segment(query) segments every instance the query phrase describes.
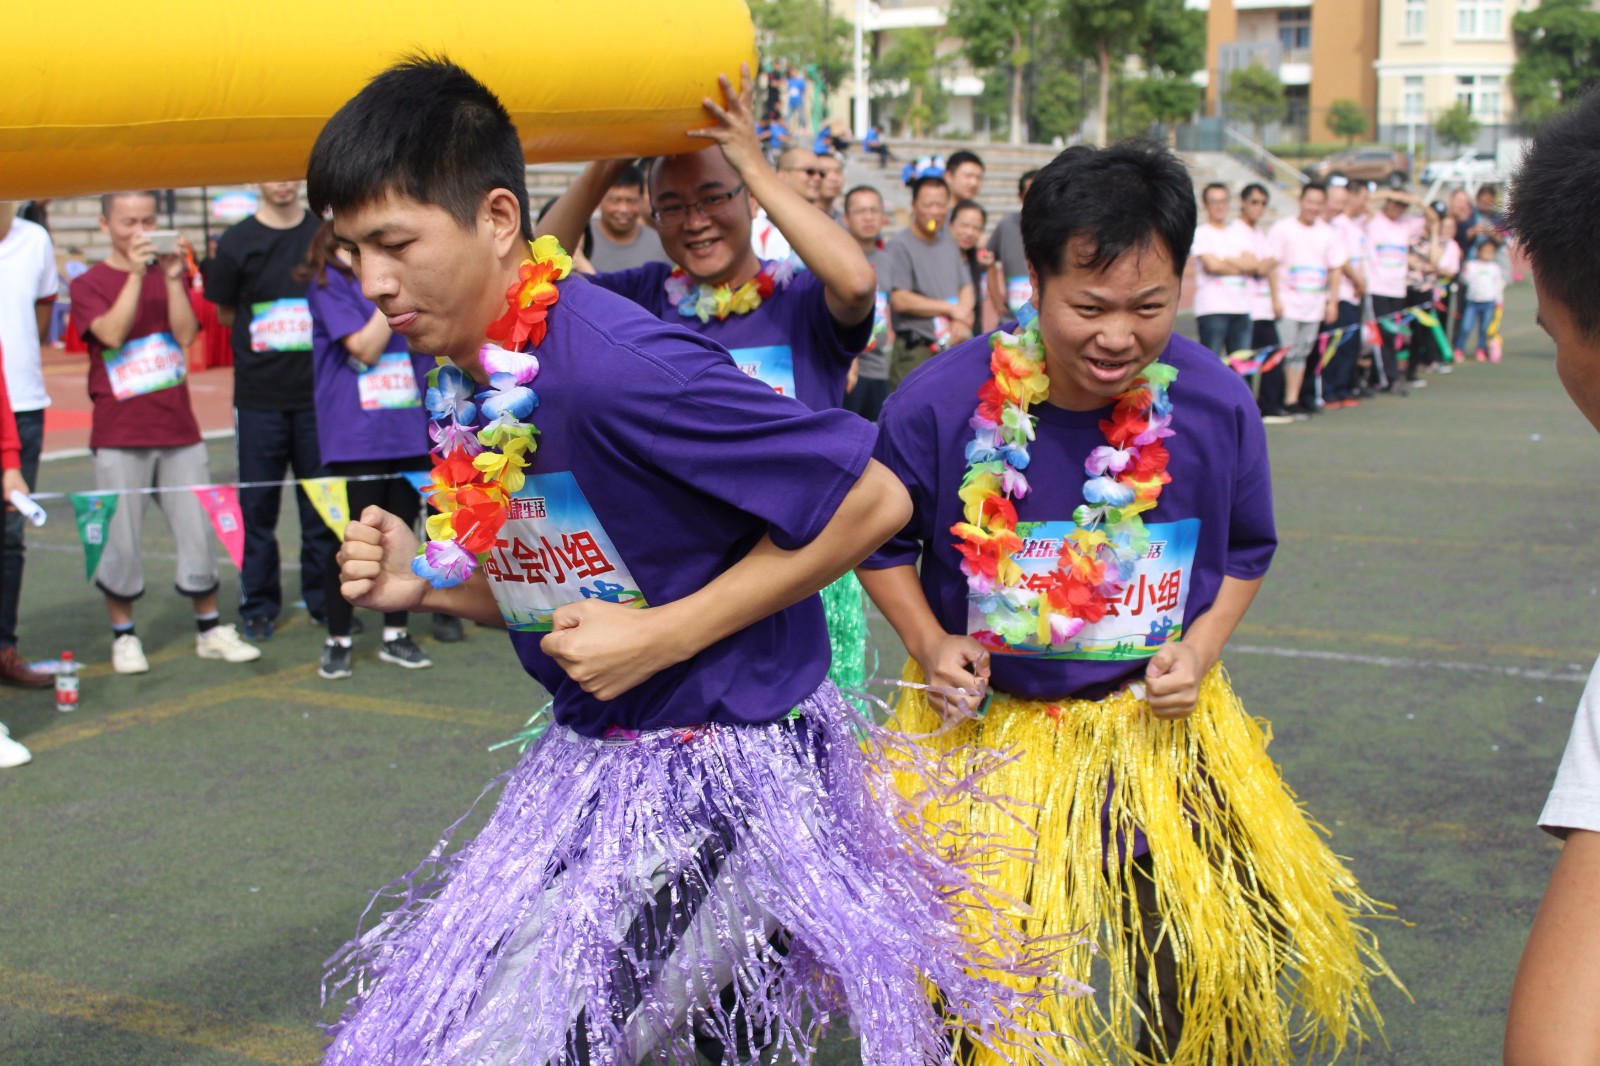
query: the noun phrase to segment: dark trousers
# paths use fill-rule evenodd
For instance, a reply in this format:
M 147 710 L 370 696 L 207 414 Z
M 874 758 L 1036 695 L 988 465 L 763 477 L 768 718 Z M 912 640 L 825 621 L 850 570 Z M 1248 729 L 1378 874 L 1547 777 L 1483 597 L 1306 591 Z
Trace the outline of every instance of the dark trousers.
M 1399 388 L 1400 374 L 1398 364 L 1398 334 L 1380 325 L 1381 348 L 1380 353 L 1386 388 L 1394 389 Z M 1408 306 L 1408 300 L 1404 297 L 1372 295 L 1373 317 L 1380 320 L 1387 316 L 1394 315 Z M 1415 380 L 1415 368 L 1408 368 L 1407 380 Z
M 236 409 L 236 446 L 240 481 L 280 481 L 291 468 L 296 479 L 327 476 L 320 459 L 315 413 L 313 409 L 282 411 Z M 245 536 L 243 569 L 240 576 L 242 617 L 277 618 L 283 605 L 279 550 L 276 535 L 282 492 L 280 487 L 243 489 L 239 493 Z M 324 584 L 327 567 L 337 547 L 337 539 L 318 514 L 307 495 L 296 486 L 301 526 L 301 591 L 309 612 L 320 617 L 324 611 Z
M 1251 347 L 1251 319 L 1249 313 L 1239 314 L 1210 314 L 1196 317 L 1200 344 L 1222 357 L 1226 357 L 1237 351 Z
M 1444 353 L 1439 352 L 1435 331 L 1413 321 L 1409 325 L 1410 334 L 1408 366 L 1405 374 L 1408 381 L 1416 381 L 1421 369 L 1441 360 Z M 1409 289 L 1404 302 L 1407 307 L 1421 307 L 1442 317 L 1443 313 L 1433 305 L 1434 293 L 1431 289 Z
M 871 421 L 876 422 L 889 391 L 889 383 L 887 378 L 870 378 L 860 377 L 855 388 L 844 395 L 843 408 Z
M 1285 397 L 1286 385 L 1283 365 L 1280 361 L 1275 367 L 1260 374 L 1257 392 L 1258 407 L 1263 415 L 1276 414 L 1285 408 Z M 1279 338 L 1276 321 L 1268 319 L 1252 321 L 1251 347 L 1256 350 L 1277 348 Z
M 1362 341 L 1360 328 L 1361 310 L 1360 304 L 1340 301 L 1336 322 L 1332 328 L 1346 330 L 1337 348 L 1328 354 L 1323 371 L 1323 398 L 1325 402 L 1344 401 L 1355 389 L 1355 372 Z
M 24 531 L 26 522 L 19 512 L 12 511 L 5 514 L 3 561 L 3 581 L 0 585 L 0 650 L 18 644 L 17 630 L 25 553 Z M 38 490 L 38 474 L 43 435 L 44 410 L 14 412 L 21 445 L 21 472 L 30 489 Z
M 359 517 L 368 506 L 378 506 L 413 526 L 422 510 L 422 502 L 417 492 L 406 479 L 395 476 L 381 480 L 351 481 L 347 486 L 349 512 L 353 519 Z M 325 573 L 325 598 L 328 636 L 345 637 L 350 636 L 354 607 L 340 593 L 339 568 L 336 558 L 330 557 Z M 431 465 L 427 455 L 404 459 L 329 463 L 328 469 L 331 476 L 348 477 L 428 470 Z M 390 627 L 404 627 L 407 623 L 407 611 L 384 613 L 384 625 Z

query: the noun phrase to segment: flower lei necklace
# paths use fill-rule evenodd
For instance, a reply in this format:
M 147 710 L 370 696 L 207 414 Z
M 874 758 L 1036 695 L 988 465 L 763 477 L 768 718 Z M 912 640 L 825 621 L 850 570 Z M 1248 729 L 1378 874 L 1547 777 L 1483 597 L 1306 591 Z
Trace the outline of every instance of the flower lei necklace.
M 485 334 L 500 345 L 486 344 L 479 350 L 480 362 L 489 375 L 489 389 L 479 392 L 467 374 L 444 358 L 428 376 L 425 404 L 430 415 L 433 464 L 429 500 L 440 513 L 427 518 L 427 541 L 411 564 L 413 572 L 441 590 L 465 583 L 478 565 L 478 556 L 490 550 L 506 520 L 507 500 L 523 487 L 530 454 L 537 449 L 537 429 L 528 420 L 540 402 L 529 386 L 540 370 L 537 356 L 520 350 L 525 344 L 537 348 L 545 338 L 549 311 L 559 299 L 557 284 L 571 273 L 572 261 L 554 237 L 544 236 L 529 244 L 530 257 L 519 265 L 518 280 L 507 289 L 507 312 L 488 327 Z
M 1036 419 L 1028 407 L 1046 397 L 1050 386 L 1037 326 L 1030 325 L 1017 336 L 997 331 L 992 342 L 991 377 L 978 390 L 979 403 L 969 423 L 976 432 L 966 448 L 967 469 L 959 491 L 966 520 L 953 526 L 971 601 L 984 616 L 986 630 L 1009 644 L 1057 647 L 1073 639 L 1085 626 L 1102 620 L 1110 603 L 1122 595 L 1139 559 L 1149 550 L 1149 534 L 1140 515 L 1155 507 L 1163 486 L 1170 483 L 1169 455 L 1162 439 L 1171 436 L 1172 407 L 1167 391 L 1178 370 L 1168 364 L 1152 363 L 1116 401 L 1111 418 L 1099 421 L 1108 445 L 1093 448 L 1085 465 L 1084 503 L 1073 511 L 1074 531 L 1063 540 L 1057 568 L 1026 583 L 1014 555 L 1022 546 L 1014 501 L 1030 491 L 1025 475 Z
M 696 285 L 682 268 L 675 268 L 666 279 L 664 285 L 668 299 L 683 317 L 697 317 L 703 323 L 712 318 L 722 321 L 731 315 L 751 313 L 776 291 L 787 287 L 798 268 L 798 259 L 791 257 L 781 261 L 765 261 L 756 275 L 735 290 L 727 283 L 714 287 L 704 284 Z

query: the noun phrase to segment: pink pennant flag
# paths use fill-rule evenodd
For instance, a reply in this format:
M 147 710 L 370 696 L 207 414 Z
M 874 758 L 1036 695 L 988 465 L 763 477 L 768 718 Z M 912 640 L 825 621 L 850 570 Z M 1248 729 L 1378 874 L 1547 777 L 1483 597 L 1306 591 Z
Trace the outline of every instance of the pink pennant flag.
M 236 487 L 223 485 L 197 487 L 192 489 L 209 517 L 215 531 L 236 568 L 242 570 L 244 546 L 243 522 Z

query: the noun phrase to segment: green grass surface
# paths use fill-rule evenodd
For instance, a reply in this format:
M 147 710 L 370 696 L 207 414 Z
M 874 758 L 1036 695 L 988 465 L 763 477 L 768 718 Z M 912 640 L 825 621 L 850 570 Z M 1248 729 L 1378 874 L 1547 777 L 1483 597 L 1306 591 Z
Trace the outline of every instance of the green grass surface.
M 48 693 L 0 691 L 0 718 L 37 754 L 32 766 L 0 773 L 0 1062 L 6 1065 L 296 1063 L 314 1061 L 329 1011 L 317 1001 L 321 964 L 353 932 L 371 891 L 411 867 L 513 757 L 485 746 L 514 732 L 540 700 L 498 633 L 470 627 L 465 645 L 432 646 L 437 668 L 409 673 L 377 662 L 375 629 L 357 640 L 355 679 L 331 684 L 314 676 L 320 638 L 301 613 L 280 630 L 259 662 L 239 667 L 196 660 L 187 602 L 171 594 L 171 545 L 158 518 L 147 523 L 148 588 L 137 618 L 154 671 L 134 679 L 109 674 L 109 636 L 98 597 L 86 582 L 70 516 L 58 502 L 46 529 L 30 532 L 21 647 L 33 659 L 72 649 L 87 664 L 79 713 L 58 715 Z M 1374 896 L 1395 904 L 1399 919 L 1382 925 L 1382 946 L 1416 998 L 1379 988 L 1390 1046 L 1368 1050 L 1361 1062 L 1459 1066 L 1497 1061 L 1504 1006 L 1516 959 L 1557 849 L 1533 827 L 1595 647 L 1600 545 L 1590 531 L 1600 442 L 1559 390 L 1548 343 L 1532 326 L 1531 294 L 1522 288 L 1511 299 L 1506 363 L 1468 366 L 1418 392 L 1270 431 L 1282 549 L 1228 661 L 1247 706 L 1275 723 L 1275 758 Z M 89 488 L 87 460 L 47 463 L 41 489 Z M 902 654 L 880 620 L 874 638 L 886 671 Z M 212 447 L 213 476 L 234 476 L 230 441 Z M 832 1041 L 828 1064 L 857 1061 L 847 1040 Z M 224 604 L 236 604 L 235 576 L 225 567 Z

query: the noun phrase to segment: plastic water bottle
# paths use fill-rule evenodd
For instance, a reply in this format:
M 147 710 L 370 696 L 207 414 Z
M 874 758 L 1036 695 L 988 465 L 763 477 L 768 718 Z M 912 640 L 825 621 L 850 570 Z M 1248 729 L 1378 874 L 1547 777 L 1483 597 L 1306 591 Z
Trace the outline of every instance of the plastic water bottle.
M 55 676 L 56 709 L 60 712 L 73 712 L 79 708 L 79 685 L 78 666 L 71 651 L 64 651 L 61 657 L 59 669 Z

